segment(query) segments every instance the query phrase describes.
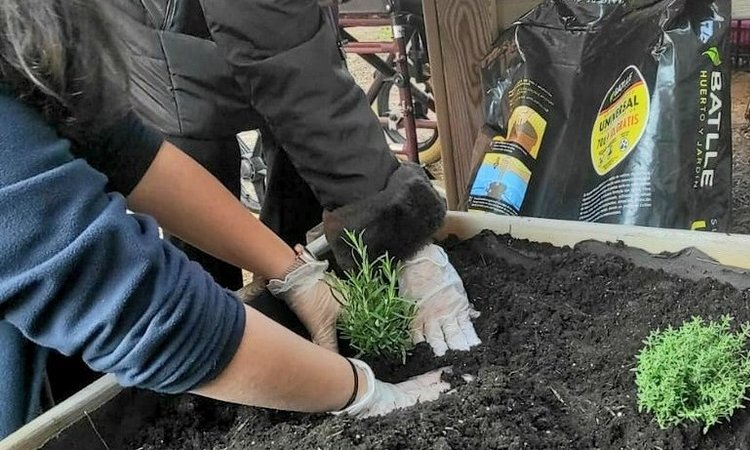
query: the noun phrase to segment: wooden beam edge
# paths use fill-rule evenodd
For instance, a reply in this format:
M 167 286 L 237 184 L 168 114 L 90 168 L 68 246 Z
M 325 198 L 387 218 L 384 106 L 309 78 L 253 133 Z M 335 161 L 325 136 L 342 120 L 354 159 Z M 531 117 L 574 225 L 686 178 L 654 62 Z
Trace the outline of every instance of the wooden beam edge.
M 533 218 L 502 216 L 487 214 L 450 212 L 446 218 L 445 225 L 436 237 L 439 239 L 454 235 L 464 240 L 472 237 L 484 230 L 491 230 L 499 234 L 508 234 L 515 238 L 550 243 L 558 247 L 575 245 L 581 242 L 591 240 L 614 243 L 621 242 L 630 247 L 638 248 L 653 254 L 668 252 L 677 252 L 687 248 L 697 248 L 724 266 L 745 269 L 750 269 L 750 235 L 744 235 L 620 225 Z
M 27 450 L 38 449 L 69 427 L 96 410 L 120 393 L 123 389 L 111 375 L 105 375 L 96 381 L 27 424 L 0 442 L 0 450 Z
M 439 15 L 437 2 L 441 0 L 423 0 L 423 7 L 432 75 L 432 83 L 438 121 L 438 132 L 441 145 L 441 159 L 443 164 L 446 195 L 449 209 L 456 209 L 458 205 L 458 191 L 454 161 L 454 155 L 453 140 L 451 130 L 451 118 L 448 106 L 444 65 L 444 56 L 441 44 Z

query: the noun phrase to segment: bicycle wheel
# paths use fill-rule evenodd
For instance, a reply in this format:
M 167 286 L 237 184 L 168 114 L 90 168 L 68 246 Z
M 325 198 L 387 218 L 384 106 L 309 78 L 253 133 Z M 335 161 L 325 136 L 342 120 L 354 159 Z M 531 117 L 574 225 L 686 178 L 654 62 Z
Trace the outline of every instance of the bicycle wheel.
M 241 201 L 252 213 L 259 214 L 261 210 L 265 196 L 267 167 L 263 158 L 262 149 L 262 140 L 259 132 L 255 130 L 247 132 L 240 133 L 237 137 L 241 153 Z
M 437 130 L 422 129 L 417 128 L 417 147 L 421 164 L 430 164 L 439 160 L 441 156 L 441 146 Z M 380 117 L 390 117 L 393 112 L 400 110 L 400 101 L 397 89 L 393 82 L 388 80 L 384 82 L 377 96 L 376 105 L 376 114 Z M 436 120 L 434 113 L 430 111 L 427 105 L 421 104 L 415 97 L 414 102 L 414 113 L 416 119 Z M 383 127 L 385 133 L 389 140 L 398 144 L 403 144 L 406 140 L 405 134 L 403 130 L 393 129 L 389 127 Z
M 407 43 L 407 51 L 410 75 L 412 82 L 412 92 L 419 91 L 419 95 L 413 95 L 414 111 L 414 119 L 420 119 L 436 121 L 436 114 L 431 110 L 426 102 L 431 99 L 429 81 L 427 48 L 422 28 L 418 24 L 414 33 Z M 392 80 L 385 80 L 377 94 L 375 105 L 375 111 L 378 116 L 387 118 L 400 116 L 400 98 L 398 89 Z M 439 160 L 441 156 L 441 147 L 437 129 L 433 130 L 429 129 L 417 128 L 417 146 L 420 162 L 424 164 L 430 164 Z M 404 131 L 385 126 L 384 131 L 389 140 L 397 144 L 402 144 L 407 140 Z M 422 17 L 418 14 L 417 19 Z

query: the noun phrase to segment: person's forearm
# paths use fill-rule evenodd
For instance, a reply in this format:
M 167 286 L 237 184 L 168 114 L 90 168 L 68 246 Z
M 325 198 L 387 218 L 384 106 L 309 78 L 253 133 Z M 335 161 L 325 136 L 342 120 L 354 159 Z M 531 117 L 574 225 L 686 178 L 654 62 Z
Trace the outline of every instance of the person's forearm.
M 243 207 L 241 203 L 206 170 L 191 158 L 173 145 L 165 142 L 147 172 L 128 198 L 128 205 L 134 211 L 154 216 L 165 230 L 209 254 L 267 279 L 280 278 L 295 259 L 294 251 Z
M 233 359 L 217 378 L 194 390 L 196 394 L 239 404 L 305 412 L 316 412 L 335 411 L 341 409 L 351 397 L 354 386 L 354 379 L 351 367 L 343 357 L 309 342 L 296 335 L 249 307 L 245 307 L 246 317 L 244 337 Z M 366 377 L 359 373 L 359 395 L 367 391 Z

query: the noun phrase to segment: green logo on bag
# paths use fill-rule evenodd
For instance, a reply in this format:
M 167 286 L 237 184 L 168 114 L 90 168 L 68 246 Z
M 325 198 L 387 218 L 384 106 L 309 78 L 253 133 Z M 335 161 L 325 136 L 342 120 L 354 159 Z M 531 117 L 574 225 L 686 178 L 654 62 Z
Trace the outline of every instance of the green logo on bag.
M 722 64 L 721 57 L 719 51 L 717 47 L 711 47 L 706 51 L 702 54 L 706 56 L 710 59 L 714 66 L 718 66 Z

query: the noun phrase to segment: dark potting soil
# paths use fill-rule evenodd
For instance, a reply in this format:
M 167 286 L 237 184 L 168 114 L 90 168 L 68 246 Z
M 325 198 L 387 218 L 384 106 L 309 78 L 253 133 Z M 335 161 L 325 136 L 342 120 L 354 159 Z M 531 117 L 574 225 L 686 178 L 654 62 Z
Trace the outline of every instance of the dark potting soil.
M 535 449 L 750 449 L 750 415 L 742 409 L 730 422 L 716 426 L 704 435 L 697 424 L 661 431 L 648 415 L 637 412 L 633 369 L 637 352 L 651 330 L 681 323 L 695 314 L 711 319 L 730 313 L 739 322 L 750 321 L 748 293 L 711 279 L 691 281 L 657 270 L 641 268 L 617 256 L 518 241 L 486 232 L 471 240 L 446 244 L 453 262 L 463 279 L 470 298 L 482 315 L 474 322 L 483 344 L 469 352 L 452 352 L 440 359 L 432 358 L 427 348 L 419 347 L 405 365 L 373 364 L 380 377 L 394 382 L 445 364 L 454 367 L 455 390 L 434 402 L 395 412 L 385 417 L 364 420 L 318 415 L 308 415 L 232 406 L 190 396 L 164 400 L 160 416 L 135 439 L 129 448 L 158 449 Z M 461 374 L 475 375 L 474 382 L 461 383 Z

